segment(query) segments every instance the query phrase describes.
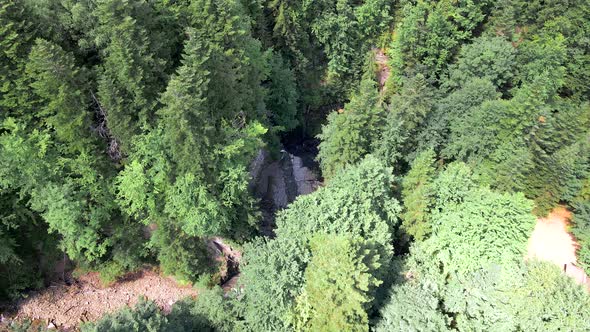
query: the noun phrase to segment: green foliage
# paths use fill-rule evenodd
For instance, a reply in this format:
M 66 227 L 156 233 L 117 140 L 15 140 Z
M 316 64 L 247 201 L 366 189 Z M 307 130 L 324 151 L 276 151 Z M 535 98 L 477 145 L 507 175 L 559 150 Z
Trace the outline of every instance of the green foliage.
M 372 150 L 372 154 L 388 166 L 393 167 L 396 174 L 401 172 L 403 168 L 404 152 L 406 148 L 406 142 L 409 140 L 405 131 L 404 124 L 403 122 L 399 121 L 398 117 L 389 113 L 385 120 L 385 123 L 381 130 L 377 139 L 373 140 L 371 148 Z
M 507 264 L 520 261 L 526 249 L 526 244 L 534 226 L 535 219 L 531 212 L 533 205 L 520 193 L 514 194 L 493 192 L 488 189 L 475 186 L 473 177 L 469 168 L 465 164 L 458 163 L 450 165 L 440 173 L 434 182 L 435 193 L 433 213 L 430 217 L 432 221 L 432 235 L 427 239 L 415 245 L 412 263 L 415 267 L 440 274 L 445 278 L 449 276 L 465 275 L 482 266 L 497 264 Z
M 57 248 L 57 240 L 55 236 L 47 234 L 46 227 L 39 215 L 27 208 L 23 198 L 19 197 L 18 193 L 7 190 L 2 190 L 0 196 L 0 234 L 0 299 L 16 299 L 27 289 L 43 287 L 43 275 L 54 267 L 39 263 L 38 256 L 42 253 L 43 260 L 50 262 L 59 256 Z
M 476 258 L 480 262 L 489 262 L 500 263 L 506 261 L 518 261 L 524 254 L 527 240 L 532 230 L 535 219 L 529 213 L 533 206 L 521 195 L 496 194 L 485 191 L 470 193 L 470 197 L 457 207 L 455 212 L 443 212 L 437 219 L 433 227 L 436 236 L 424 247 L 434 246 L 427 249 L 437 253 L 441 263 L 451 265 L 458 269 L 469 269 L 472 265 L 469 260 Z
M 194 281 L 198 275 L 208 270 L 202 243 L 199 238 L 206 236 L 229 235 L 239 239 L 248 235 L 255 220 L 254 200 L 248 191 L 249 174 L 246 167 L 262 144 L 261 136 L 267 131 L 260 123 L 266 121 L 262 113 L 264 92 L 260 84 L 266 76 L 265 59 L 260 50 L 260 43 L 249 36 L 249 26 L 240 19 L 241 9 L 238 3 L 227 3 L 220 1 L 197 1 L 186 10 L 191 27 L 187 31 L 189 38 L 185 43 L 182 64 L 172 77 L 160 100 L 163 106 L 157 111 L 153 129 L 135 139 L 130 161 L 119 175 L 117 182 L 119 203 L 125 212 L 146 223 L 158 225 L 150 241 L 165 271 L 176 275 L 182 279 Z
M 92 114 L 89 109 L 88 72 L 79 66 L 75 56 L 56 44 L 42 39 L 33 40 L 34 32 L 29 26 L 36 16 L 31 14 L 26 20 L 20 16 L 28 8 L 21 2 L 13 2 L 1 16 L 13 22 L 7 22 L 7 35 L 13 35 L 5 41 L 15 43 L 3 50 L 2 66 L 9 71 L 5 87 L 11 91 L 1 96 L 3 111 L 1 142 L 3 199 L 20 211 L 31 210 L 27 218 L 22 215 L 13 221 L 11 228 L 24 232 L 15 238 L 23 249 L 20 259 L 30 267 L 20 269 L 30 275 L 28 282 L 26 277 L 13 279 L 11 291 L 37 285 L 40 276 L 48 267 L 41 266 L 35 257 L 41 254 L 37 248 L 44 248 L 50 258 L 54 250 L 50 246 L 55 236 L 41 236 L 49 232 L 58 234 L 61 249 L 81 264 L 100 268 L 104 263 L 121 266 L 126 269 L 136 265 L 136 259 L 142 254 L 136 245 L 138 239 L 128 235 L 136 234 L 137 229 L 120 216 L 111 189 L 113 174 L 111 166 L 102 154 L 104 146 L 92 130 Z M 19 200 L 13 200 L 11 195 L 17 195 Z M 13 277 L 20 275 L 12 272 Z
M 415 153 L 421 149 L 427 149 L 433 146 L 428 138 L 424 138 L 419 135 L 427 123 L 427 119 L 431 116 L 433 109 L 435 100 L 437 99 L 436 92 L 422 74 L 417 74 L 416 76 L 404 80 L 404 87 L 398 92 L 390 97 L 389 112 L 380 133 L 380 139 L 374 140 L 372 147 L 375 155 L 386 161 L 387 164 L 394 166 L 398 169 L 403 169 L 403 161 L 409 162 L 415 158 Z
M 2 167 L 0 174 L 0 257 L 0 299 L 17 299 L 25 289 L 42 287 L 42 275 L 46 267 L 38 263 L 39 250 L 45 250 L 48 258 L 52 256 L 57 248 L 54 236 L 48 235 L 46 226 L 36 211 L 30 208 L 30 189 L 36 185 L 36 179 L 43 179 L 47 174 L 47 165 L 30 165 L 29 153 L 33 158 L 44 155 L 49 136 L 35 131 L 28 137 L 23 124 L 10 117 L 19 115 L 30 121 L 33 112 L 29 112 L 31 104 L 26 103 L 30 100 L 26 85 L 25 66 L 27 53 L 32 43 L 32 29 L 24 19 L 25 11 L 20 1 L 10 1 L 0 5 L 0 20 L 3 24 L 0 33 L 2 35 L 0 59 L 0 124 L 0 163 Z
M 458 59 L 456 63 L 450 66 L 449 70 L 450 74 L 449 80 L 445 82 L 446 85 L 454 87 L 461 86 L 470 87 L 469 80 L 475 77 L 489 79 L 497 89 L 505 89 L 512 81 L 516 67 L 516 55 L 517 51 L 515 47 L 503 38 L 499 37 L 481 37 L 473 40 L 472 44 L 464 44 L 458 55 Z
M 142 127 L 152 124 L 158 96 L 162 90 L 167 79 L 168 68 L 171 64 L 169 53 L 175 39 L 167 34 L 152 3 L 141 1 L 110 0 L 98 2 L 91 15 L 97 22 L 97 26 L 89 33 L 100 50 L 101 64 L 98 73 L 98 98 L 105 111 L 109 130 L 127 153 L 130 148 L 133 136 L 139 134 Z
M 590 299 L 586 291 L 550 263 L 529 262 L 505 265 L 503 269 L 499 267 L 482 268 L 459 278 L 450 279 L 443 289 L 438 289 L 428 276 L 421 275 L 418 280 L 409 280 L 402 284 L 393 287 L 390 302 L 381 310 L 382 317 L 377 326 L 378 331 L 397 329 L 412 331 L 444 331 L 448 330 L 471 331 L 521 331 L 525 330 L 552 331 L 587 329 L 590 325 L 585 312 L 589 310 L 585 307 Z
M 435 208 L 439 210 L 456 206 L 464 202 L 470 195 L 472 190 L 477 189 L 477 177 L 469 166 L 460 162 L 453 162 L 455 163 L 448 164 L 443 171 L 439 173 L 433 184 L 435 192 Z
M 366 75 L 362 81 L 358 92 L 352 96 L 351 101 L 346 104 L 342 113 L 334 112 L 328 116 L 328 124 L 322 127 L 322 132 L 318 137 L 321 141 L 319 148 L 320 152 L 317 157 L 320 162 L 323 176 L 328 179 L 333 177 L 337 171 L 357 162 L 370 152 L 372 142 L 377 138 L 378 130 L 384 117 L 384 111 L 381 105 L 376 84 L 372 77 Z
M 210 261 L 204 240 L 194 236 L 189 236 L 177 229 L 172 225 L 168 225 L 161 223 L 158 227 L 150 239 L 157 250 L 157 258 L 164 273 L 176 276 L 182 281 L 187 282 L 195 282 L 199 276 L 213 271 L 215 266 L 213 262 Z
M 19 259 L 14 250 L 16 246 L 14 239 L 10 238 L 2 232 L 0 236 L 2 236 L 3 242 L 2 247 L 0 247 L 0 263 L 12 263 L 19 262 Z
M 313 244 L 310 248 L 310 240 L 317 236 L 325 238 L 337 238 L 343 236 L 361 239 L 361 248 L 370 252 L 363 261 L 373 281 L 387 279 L 393 264 L 393 235 L 397 226 L 397 215 L 400 209 L 397 201 L 393 198 L 391 169 L 387 168 L 374 157 L 368 156 L 359 164 L 348 168 L 338 173 L 328 185 L 311 194 L 299 198 L 279 214 L 277 221 L 276 238 L 268 241 L 256 240 L 245 248 L 245 264 L 242 268 L 242 278 L 247 286 L 243 299 L 245 321 L 248 328 L 254 330 L 291 330 L 294 326 L 292 314 L 297 300 L 309 279 L 305 274 L 315 256 L 316 262 L 323 262 L 327 252 L 319 257 L 313 255 Z M 307 301 L 300 305 L 300 315 L 307 315 L 307 307 L 318 305 L 316 299 L 308 294 L 298 301 Z M 373 286 L 363 292 L 372 299 L 377 291 Z M 321 274 L 329 271 L 312 272 L 323 285 Z M 307 316 L 296 316 L 303 319 L 301 328 L 307 328 Z M 374 303 L 362 301 L 365 311 Z M 316 244 L 316 251 L 324 252 L 323 246 Z M 333 254 L 337 254 L 338 250 L 332 250 Z
M 187 298 L 178 302 L 172 307 L 172 311 L 167 317 L 169 323 L 164 331 L 176 332 L 205 331 L 237 331 L 241 330 L 241 324 L 236 318 L 240 312 L 231 300 L 232 298 L 226 295 L 220 287 L 200 292 L 197 299 Z
M 499 121 L 500 126 L 499 137 L 506 141 L 515 136 L 522 136 L 534 167 L 526 177 L 520 187 L 514 189 L 523 191 L 530 197 L 535 198 L 538 214 L 544 214 L 560 200 L 564 198 L 570 186 L 580 181 L 578 171 L 581 163 L 586 163 L 587 159 L 578 157 L 584 155 L 584 144 L 580 145 L 576 142 L 583 141 L 587 134 L 588 109 L 586 105 L 564 99 L 558 93 L 563 85 L 566 50 L 562 35 L 537 37 L 522 46 L 521 59 L 523 63 L 521 73 L 522 85 L 513 93 L 514 97 L 510 102 L 505 114 Z M 566 181 L 573 184 L 563 186 Z
M 511 45 L 499 38 L 480 38 L 473 44 L 463 47 L 456 64 L 451 67 L 450 79 L 444 84 L 455 89 L 437 104 L 431 119 L 420 134 L 420 141 L 426 140 L 439 151 L 444 159 L 465 161 L 474 166 L 482 182 L 500 190 L 521 191 L 537 202 L 536 214 L 544 215 L 561 200 L 570 200 L 585 175 L 587 159 L 582 157 L 586 154 L 588 110 L 586 105 L 562 97 L 561 92 L 564 84 L 566 47 L 563 37 L 556 33 L 534 36 L 519 45 L 517 53 Z M 512 75 L 510 68 L 518 66 L 518 75 Z M 502 92 L 506 99 L 500 99 L 501 95 L 498 91 Z
M 531 263 L 523 266 L 514 274 L 510 275 L 507 287 L 503 289 L 504 298 L 509 304 L 507 311 L 512 318 L 516 328 L 513 330 L 535 330 L 552 331 L 586 329 L 590 328 L 589 310 L 590 297 L 585 289 L 578 285 L 570 278 L 563 275 L 559 268 L 546 263 Z
M 406 316 L 420 315 L 418 327 L 408 327 L 414 330 L 430 329 L 487 330 L 515 331 L 522 330 L 552 330 L 556 328 L 588 326 L 584 320 L 573 314 L 580 303 L 589 300 L 588 296 L 556 267 L 535 262 L 524 264 L 520 263 L 535 220 L 531 214 L 532 204 L 520 194 L 500 194 L 474 185 L 474 178 L 464 164 L 450 164 L 434 181 L 436 204 L 431 217 L 434 222 L 432 235 L 424 241 L 414 245 L 408 261 L 409 270 L 405 275 L 411 279 L 399 286 L 394 286 L 392 300 L 383 310 L 382 326 L 393 326 L 406 323 Z M 417 297 L 430 300 L 430 306 L 410 306 L 410 310 L 401 312 L 395 301 L 401 301 L 417 292 L 409 290 L 422 290 Z M 559 307 L 569 301 L 576 302 L 571 306 Z M 529 301 L 535 301 L 538 307 L 528 305 Z M 530 287 L 541 287 L 544 291 L 537 291 Z M 539 297 L 538 301 L 528 296 Z M 548 278 L 544 282 L 538 278 Z M 446 321 L 446 327 L 440 326 Z
M 270 70 L 269 77 L 270 81 L 268 94 L 266 100 L 266 106 L 270 111 L 272 124 L 279 127 L 281 131 L 289 131 L 294 129 L 299 124 L 298 107 L 298 93 L 294 74 L 279 54 L 273 53 L 270 59 Z
M 379 275 L 385 275 L 393 256 L 392 236 L 398 225 L 399 204 L 393 196 L 393 178 L 390 168 L 385 167 L 382 163 L 372 156 L 367 156 L 362 162 L 357 165 L 347 168 L 337 174 L 327 187 L 322 188 L 311 194 L 299 198 L 287 209 L 278 214 L 276 231 L 277 237 L 292 238 L 307 238 L 316 233 L 343 234 L 349 234 L 362 237 L 378 251 L 380 264 Z
M 579 265 L 588 273 L 590 270 L 590 201 L 587 197 L 586 201 L 578 202 L 574 203 L 574 208 L 572 232 L 577 242 L 580 246 L 576 252 Z
M 501 276 L 502 270 L 496 266 L 489 266 L 480 269 L 468 274 L 450 280 L 446 286 L 442 295 L 444 299 L 444 310 L 454 317 L 457 330 L 474 330 L 479 331 L 490 330 L 496 330 L 509 331 L 514 329 L 511 317 L 506 314 L 504 306 L 506 302 L 501 298 L 502 284 Z M 509 269 L 518 269 L 517 265 L 510 265 Z
M 397 25 L 391 49 L 391 64 L 393 71 L 392 79 L 400 85 L 402 77 L 407 71 L 415 71 L 423 74 L 427 77 L 435 80 L 441 77 L 450 61 L 456 52 L 460 43 L 470 39 L 473 32 L 484 19 L 489 1 L 439 1 L 406 1 L 401 10 L 401 20 Z
M 433 183 L 436 174 L 435 161 L 435 154 L 433 150 L 426 150 L 418 155 L 412 163 L 411 168 L 403 179 L 402 199 L 404 208 L 404 212 L 401 217 L 402 221 L 402 229 L 417 241 L 422 241 L 430 234 L 432 225 L 429 219 L 434 202 L 434 197 L 435 193 Z
M 391 297 L 387 303 L 381 310 L 381 318 L 375 328 L 375 332 L 396 331 L 419 331 L 434 332 L 445 331 L 449 330 L 448 325 L 449 318 L 445 316 L 440 307 L 439 300 L 434 291 L 427 285 L 408 282 L 393 288 Z
M 39 108 L 35 116 L 43 121 L 43 125 L 55 133 L 56 139 L 67 144 L 66 151 L 83 153 L 88 147 L 95 148 L 97 142 L 88 129 L 90 125 L 90 114 L 85 109 L 89 103 L 88 94 L 85 88 L 87 74 L 83 70 L 79 70 L 76 66 L 74 57 L 55 44 L 38 38 L 31 50 L 25 72 L 32 80 L 30 85 L 37 97 L 35 102 L 44 104 L 44 107 Z
M 244 263 L 241 274 L 241 280 L 248 285 L 243 297 L 244 314 L 244 321 L 251 330 L 269 330 L 282 331 L 289 330 L 289 318 L 294 300 L 299 293 L 304 281 L 304 271 L 310 259 L 310 250 L 299 238 L 279 237 L 272 240 L 256 239 L 245 246 Z
M 477 160 L 483 156 L 488 156 L 497 145 L 497 125 L 493 125 L 497 116 L 503 112 L 505 104 L 497 100 L 499 96 L 492 82 L 488 79 L 473 78 L 466 82 L 463 87 L 453 92 L 443 99 L 438 106 L 437 111 L 445 121 L 446 137 L 446 143 L 441 152 L 444 157 L 461 160 Z
M 486 331 L 490 330 L 507 331 L 576 329 L 588 327 L 590 322 L 583 316 L 575 314 L 590 298 L 583 289 L 549 263 L 521 262 L 535 219 L 531 214 L 532 203 L 520 194 L 501 194 L 474 185 L 476 180 L 465 164 L 455 163 L 450 165 L 438 175 L 434 183 L 436 204 L 430 217 L 433 221 L 432 235 L 427 239 L 413 245 L 407 264 L 406 281 L 399 285 L 394 285 L 390 301 L 382 310 L 377 330 L 403 329 L 413 331 L 432 330 Z
M 30 289 L 40 288 L 58 256 L 67 255 L 80 269 L 99 271 L 103 281 L 112 282 L 121 274 L 157 260 L 163 271 L 189 283 L 213 285 L 216 266 L 206 248 L 209 237 L 222 236 L 241 243 L 252 239 L 260 218 L 257 202 L 250 191 L 249 163 L 261 148 L 277 149 L 280 139 L 321 131 L 319 161 L 327 183 L 314 193 L 301 197 L 277 215 L 276 238 L 257 238 L 244 245 L 244 260 L 240 262 L 242 290 L 225 295 L 219 287 L 178 303 L 168 316 L 147 300 L 83 328 L 89 331 L 287 331 L 292 330 L 529 331 L 590 330 L 589 297 L 554 267 L 536 262 L 521 262 L 536 215 L 544 215 L 560 202 L 571 206 L 574 217 L 571 229 L 579 244 L 578 260 L 583 268 L 590 271 L 589 222 L 590 126 L 590 11 L 586 0 L 552 1 L 310 0 L 163 0 L 5 0 L 0 5 L 0 298 L 14 299 Z M 389 56 L 389 68 L 378 68 L 390 77 L 385 89 L 377 88 L 374 54 Z M 26 323 L 16 329 L 36 328 Z
M 372 42 L 388 29 L 392 19 L 390 15 L 390 2 L 382 0 L 371 0 L 358 3 L 344 0 L 335 2 L 325 1 L 315 1 L 322 14 L 314 20 L 311 26 L 312 31 L 320 43 L 324 45 L 324 50 L 329 60 L 328 65 L 329 72 L 337 76 L 342 76 L 354 74 L 361 68 L 364 60 L 362 55 L 368 51 Z
M 590 322 L 583 312 L 589 311 L 584 306 L 590 299 L 586 291 L 572 280 L 561 272 L 559 268 L 549 263 L 531 262 L 525 264 L 509 265 L 504 269 L 494 268 L 477 272 L 462 280 L 456 280 L 450 283 L 444 295 L 444 301 L 446 309 L 455 319 L 455 325 L 458 330 L 493 330 L 512 331 L 535 330 L 552 331 L 586 329 L 590 326 Z
M 164 331 L 167 323 L 167 319 L 154 302 L 148 301 L 142 297 L 133 310 L 127 307 L 113 314 L 104 316 L 98 323 L 84 325 L 81 331 L 88 332 L 115 331 L 138 331 Z
M 3 2 L 0 6 L 0 51 L 0 92 L 0 105 L 2 109 L 0 121 L 11 115 L 29 116 L 23 104 L 27 97 L 26 92 L 26 87 L 24 75 L 24 68 L 27 56 L 36 35 L 36 30 L 32 21 L 28 20 L 29 14 L 22 0 L 12 0 Z
M 589 55 L 586 40 L 590 31 L 588 24 L 590 13 L 584 0 L 569 1 L 566 5 L 561 2 L 525 1 L 502 1 L 495 6 L 489 25 L 489 33 L 498 33 L 508 36 L 513 42 L 518 43 L 527 37 L 537 34 L 553 34 L 558 33 L 564 36 L 567 47 L 567 53 L 568 61 L 565 65 L 566 74 L 565 78 L 566 84 L 564 89 L 567 95 L 572 95 L 575 99 L 587 97 L 589 91 L 587 87 Z
M 378 286 L 381 282 L 373 277 L 369 271 L 378 269 L 377 256 L 368 248 L 363 248 L 362 239 L 351 238 L 345 235 L 318 235 L 310 240 L 312 258 L 305 271 L 305 283 L 302 291 L 297 298 L 294 315 L 295 329 L 303 331 L 368 331 L 368 318 L 364 307 L 373 300 L 367 295 L 370 289 Z
M 389 30 L 392 20 L 392 5 L 389 1 L 381 0 L 372 0 L 357 2 L 345 0 L 337 1 L 316 0 L 312 1 L 289 1 L 277 0 L 269 2 L 269 7 L 274 17 L 273 28 L 275 42 L 291 61 L 299 74 L 298 79 L 304 82 L 312 78 L 318 81 L 323 78 L 316 73 L 323 74 L 324 68 L 328 69 L 327 78 L 334 86 L 342 91 L 349 91 L 354 88 L 353 82 L 359 79 L 362 72 L 365 54 L 373 47 L 378 38 Z M 327 64 L 320 61 L 325 55 Z
M 49 135 L 34 131 L 29 135 L 25 134 L 26 128 L 12 123 L 5 123 L 5 131 L 0 140 L 3 165 L 3 176 L 2 187 L 19 190 L 23 194 L 30 193 L 29 205 L 32 209 L 40 214 L 49 226 L 49 232 L 57 231 L 61 236 L 63 249 L 73 258 L 91 262 L 98 261 L 107 255 L 108 249 L 114 245 L 106 236 L 106 229 L 116 230 L 121 221 L 117 220 L 116 207 L 108 187 L 109 182 L 96 167 L 90 155 L 86 153 L 75 156 L 63 156 L 59 157 Z M 28 165 L 26 169 L 20 167 Z

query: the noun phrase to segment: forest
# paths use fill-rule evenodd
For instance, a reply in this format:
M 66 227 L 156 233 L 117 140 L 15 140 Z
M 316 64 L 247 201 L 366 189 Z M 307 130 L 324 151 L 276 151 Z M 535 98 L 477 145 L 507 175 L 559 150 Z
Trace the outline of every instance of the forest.
M 178 301 L 166 312 L 148 298 L 78 327 L 84 331 L 590 331 L 590 287 L 578 284 L 553 263 L 526 258 L 527 244 L 537 221 L 559 206 L 573 213 L 568 229 L 577 242 L 577 266 L 590 276 L 590 2 L 583 0 L 1 0 L 0 5 L 0 300 L 10 305 L 48 286 L 57 262 L 69 260 L 75 274 L 97 273 L 104 285 L 112 285 L 129 273 L 151 267 L 182 284 L 198 288 L 198 295 Z M 317 151 L 318 189 L 270 212 L 270 232 L 260 227 L 269 215 L 253 189 L 252 163 L 265 150 L 273 161 L 283 161 L 287 145 L 306 141 Z M 212 239 L 222 239 L 241 253 L 238 286 L 229 291 L 220 287 L 225 281 L 208 247 Z M 14 331 L 45 331 L 28 321 L 14 322 L 8 328 Z

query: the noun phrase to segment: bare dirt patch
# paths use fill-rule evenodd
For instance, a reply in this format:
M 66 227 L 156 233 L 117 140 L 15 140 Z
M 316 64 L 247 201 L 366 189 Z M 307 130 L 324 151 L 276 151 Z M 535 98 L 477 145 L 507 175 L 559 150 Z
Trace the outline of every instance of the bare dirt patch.
M 529 241 L 528 248 L 528 257 L 532 258 L 535 257 L 539 259 L 552 262 L 557 265 L 563 267 L 564 264 L 575 263 L 577 260 L 575 255 L 577 246 L 573 237 L 567 232 L 568 221 L 571 216 L 570 212 L 560 207 L 555 209 L 545 218 L 539 218 Z
M 576 266 L 577 261 L 576 254 L 578 246 L 573 236 L 568 232 L 569 222 L 571 218 L 571 212 L 563 207 L 557 207 L 545 218 L 539 218 L 528 244 L 528 253 L 527 258 L 536 258 L 540 260 L 552 262 L 558 266 L 568 275 L 576 280 L 579 284 L 585 284 L 590 290 L 590 282 L 582 269 Z
M 197 290 L 189 286 L 182 286 L 176 283 L 172 278 L 163 276 L 152 270 L 143 270 L 128 275 L 123 279 L 108 287 L 103 287 L 100 282 L 96 273 L 91 273 L 81 276 L 70 286 L 62 284 L 50 287 L 38 292 L 30 294 L 28 298 L 20 301 L 16 306 L 16 312 L 13 318 L 17 320 L 27 318 L 43 321 L 47 324 L 51 323 L 61 330 L 68 331 L 74 331 L 83 322 L 97 320 L 105 314 L 113 312 L 125 306 L 134 306 L 137 302 L 139 296 L 143 296 L 157 303 L 165 312 L 169 312 L 173 304 L 179 300 L 189 296 L 193 297 L 197 296 Z
M 383 49 L 378 48 L 373 50 L 375 54 L 375 62 L 378 67 L 378 73 L 377 73 L 380 91 L 384 91 L 386 83 L 390 75 L 391 70 L 388 64 L 388 58 Z

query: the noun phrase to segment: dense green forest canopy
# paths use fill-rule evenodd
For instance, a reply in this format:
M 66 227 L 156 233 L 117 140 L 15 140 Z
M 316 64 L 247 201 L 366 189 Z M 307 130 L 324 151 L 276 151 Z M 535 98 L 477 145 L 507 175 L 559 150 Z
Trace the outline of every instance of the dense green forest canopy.
M 558 331 L 590 331 L 590 295 L 552 264 L 524 260 L 527 242 L 537 219 L 561 204 L 573 211 L 571 230 L 578 243 L 578 265 L 590 273 L 590 5 L 587 1 L 461 0 L 4 0 L 0 5 L 0 299 L 15 300 L 30 290 L 42 288 L 56 260 L 66 254 L 81 271 L 98 271 L 106 283 L 149 264 L 186 283 L 219 282 L 218 267 L 207 251 L 207 239 L 220 236 L 243 248 L 239 291 L 224 294 L 218 286 L 175 305 L 167 316 L 152 302 L 141 300 L 136 308 L 107 315 L 99 322 L 82 326 L 84 331 Z M 277 156 L 284 142 L 293 137 L 318 138 L 323 187 L 297 199 L 276 215 L 275 237 L 261 236 L 261 205 L 251 189 L 250 163 L 262 148 Z

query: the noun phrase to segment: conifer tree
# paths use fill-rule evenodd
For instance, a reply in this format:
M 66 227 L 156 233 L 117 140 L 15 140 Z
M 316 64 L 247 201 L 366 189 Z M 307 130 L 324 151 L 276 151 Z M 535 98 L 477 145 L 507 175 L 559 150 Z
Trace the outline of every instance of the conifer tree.
M 371 275 L 370 271 L 377 266 L 371 266 L 375 259 L 374 254 L 369 248 L 363 248 L 361 239 L 349 238 L 344 235 L 318 235 L 311 239 L 310 243 L 312 258 L 305 271 L 305 283 L 302 291 L 296 300 L 295 315 L 295 330 L 304 331 L 343 331 L 368 331 L 368 319 L 365 308 L 372 300 L 368 295 L 369 289 L 378 286 L 381 282 Z
M 159 20 L 156 15 L 156 10 L 151 3 L 142 1 L 107 0 L 99 2 L 93 12 L 93 16 L 99 23 L 90 33 L 100 51 L 101 63 L 98 73 L 98 100 L 106 113 L 107 125 L 111 133 L 126 153 L 130 151 L 133 136 L 141 133 L 142 128 L 153 124 L 155 110 L 158 105 L 157 97 L 163 89 L 171 63 L 169 42 L 173 45 L 174 39 L 162 33 L 164 28 L 155 25 Z
M 381 125 L 385 116 L 377 88 L 376 83 L 368 72 L 362 81 L 358 92 L 353 95 L 350 102 L 345 105 L 342 113 L 334 112 L 328 116 L 328 123 L 322 127 L 322 132 L 318 137 L 321 141 L 319 148 L 318 160 L 320 161 L 323 176 L 329 179 L 338 171 L 349 165 L 355 164 L 371 151 L 373 141 L 377 139 Z
M 402 215 L 402 228 L 417 241 L 424 240 L 431 232 L 431 226 L 430 216 L 432 212 L 434 201 L 434 193 L 433 181 L 436 175 L 435 160 L 435 154 L 433 150 L 427 150 L 420 153 L 412 163 L 411 168 L 403 180 L 402 199 L 405 211 Z
M 406 2 L 401 10 L 402 18 L 398 24 L 391 47 L 391 62 L 393 70 L 392 80 L 399 85 L 402 85 L 402 80 L 405 74 L 409 72 L 421 73 L 430 80 L 438 80 L 444 73 L 448 64 L 457 50 L 460 43 L 470 39 L 474 30 L 484 19 L 490 3 L 486 1 L 442 2 L 418 1 L 416 2 Z
M 399 92 L 390 97 L 391 101 L 386 107 L 389 111 L 384 124 L 378 130 L 382 139 L 374 141 L 373 146 L 375 154 L 384 158 L 393 165 L 397 164 L 397 168 L 403 168 L 403 161 L 410 162 L 415 158 L 418 151 L 430 148 L 432 146 L 430 137 L 423 137 L 422 132 L 426 132 L 427 119 L 432 116 L 434 105 L 437 98 L 436 92 L 422 73 L 415 76 L 404 80 L 404 85 Z
M 2 107 L 2 111 L 0 115 L 0 119 L 4 120 L 7 116 L 17 116 L 26 117 L 30 116 L 28 110 L 30 110 L 27 99 L 27 88 L 24 75 L 25 64 L 28 54 L 36 36 L 36 30 L 33 22 L 29 20 L 29 14 L 22 0 L 12 0 L 1 3 L 0 8 L 0 55 L 0 107 Z
M 274 52 L 269 60 L 270 69 L 269 78 L 270 81 L 265 104 L 268 109 L 270 119 L 273 125 L 278 126 L 281 131 L 291 131 L 299 124 L 298 107 L 298 93 L 294 73 L 283 60 L 280 54 Z
M 187 31 L 189 38 L 185 43 L 182 63 L 160 99 L 163 105 L 158 111 L 154 129 L 138 137 L 129 163 L 117 179 L 119 202 L 125 211 L 146 224 L 156 224 L 157 228 L 151 240 L 161 263 L 167 272 L 186 280 L 195 280 L 198 275 L 207 271 L 209 263 L 205 260 L 203 237 L 225 235 L 241 240 L 252 232 L 256 215 L 253 199 L 248 191 L 249 174 L 246 167 L 262 143 L 261 137 L 266 133 L 263 103 L 264 92 L 261 84 L 266 74 L 259 43 L 250 37 L 248 25 L 241 20 L 242 10 L 238 2 L 202 0 L 192 3 L 188 8 L 191 27 Z

